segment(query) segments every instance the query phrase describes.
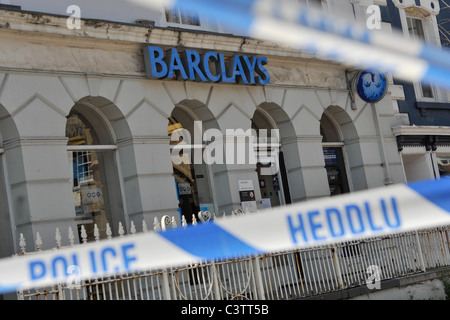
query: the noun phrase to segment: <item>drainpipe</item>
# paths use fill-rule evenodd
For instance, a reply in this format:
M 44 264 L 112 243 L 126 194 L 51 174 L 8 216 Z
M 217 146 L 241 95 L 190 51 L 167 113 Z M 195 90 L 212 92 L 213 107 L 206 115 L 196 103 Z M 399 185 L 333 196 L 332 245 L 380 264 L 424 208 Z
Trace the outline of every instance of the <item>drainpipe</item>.
M 391 178 L 390 169 L 386 152 L 385 147 L 384 139 L 380 125 L 379 119 L 379 115 L 374 103 L 371 103 L 371 106 L 375 123 L 377 134 L 379 138 L 380 154 L 382 159 L 382 163 L 384 170 L 385 178 L 384 183 L 386 186 L 394 183 L 392 179 Z

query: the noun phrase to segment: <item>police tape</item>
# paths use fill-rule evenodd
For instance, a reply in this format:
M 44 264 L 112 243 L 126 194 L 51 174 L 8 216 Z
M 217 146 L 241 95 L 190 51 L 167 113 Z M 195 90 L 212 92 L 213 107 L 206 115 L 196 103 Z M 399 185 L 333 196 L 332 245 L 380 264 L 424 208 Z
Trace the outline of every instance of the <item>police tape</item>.
M 213 16 L 228 31 L 244 36 L 271 41 L 310 53 L 315 54 L 317 58 L 331 61 L 359 68 L 374 68 L 382 72 L 390 73 L 398 79 L 410 82 L 419 82 L 432 84 L 445 88 L 450 88 L 450 53 L 438 47 L 417 39 L 407 39 L 399 32 L 386 33 L 382 31 L 372 32 L 362 27 L 356 23 L 350 22 L 290 0 L 233 0 L 221 1 L 199 0 L 127 0 L 140 5 L 158 10 L 163 6 L 169 9 L 178 7 L 184 11 L 193 12 L 206 16 Z
M 450 177 L 434 181 L 426 181 L 409 184 L 399 184 L 304 202 L 234 217 L 219 219 L 194 226 L 181 227 L 159 232 L 154 231 L 78 245 L 70 247 L 13 257 L 0 260 L 0 294 L 17 290 L 71 283 L 75 276 L 79 281 L 120 274 L 187 265 L 194 262 L 219 260 L 316 246 L 450 224 Z

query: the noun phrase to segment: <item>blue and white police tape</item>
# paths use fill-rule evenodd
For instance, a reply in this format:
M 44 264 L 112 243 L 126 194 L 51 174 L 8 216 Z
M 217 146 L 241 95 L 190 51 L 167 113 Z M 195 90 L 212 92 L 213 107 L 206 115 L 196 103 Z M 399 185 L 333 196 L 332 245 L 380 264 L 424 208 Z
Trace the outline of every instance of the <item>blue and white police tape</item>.
M 332 197 L 312 200 L 307 202 L 265 210 L 240 216 L 221 219 L 195 226 L 181 227 L 162 232 L 149 232 L 90 243 L 45 252 L 7 258 L 0 260 L 0 293 L 23 289 L 71 283 L 74 276 L 81 280 L 123 273 L 186 265 L 193 262 L 240 257 L 310 247 L 339 242 L 450 224 L 450 178 L 444 178 L 440 180 L 413 183 L 408 185 L 400 184 Z M 68 270 L 77 270 L 75 275 Z
M 266 0 L 229 0 L 225 1 L 193 0 L 127 0 L 135 3 L 160 10 L 161 6 L 168 8 L 178 7 L 185 10 L 190 10 L 204 16 L 213 16 L 228 30 L 237 34 L 271 41 L 310 53 L 314 53 L 318 58 L 332 61 L 359 68 L 375 68 L 382 72 L 391 73 L 399 79 L 411 82 L 420 82 L 433 84 L 446 88 L 450 88 L 450 54 L 440 48 L 426 44 L 416 39 L 405 39 L 400 33 L 372 32 L 364 29 L 357 24 L 333 17 L 312 8 L 287 0 L 280 1 Z

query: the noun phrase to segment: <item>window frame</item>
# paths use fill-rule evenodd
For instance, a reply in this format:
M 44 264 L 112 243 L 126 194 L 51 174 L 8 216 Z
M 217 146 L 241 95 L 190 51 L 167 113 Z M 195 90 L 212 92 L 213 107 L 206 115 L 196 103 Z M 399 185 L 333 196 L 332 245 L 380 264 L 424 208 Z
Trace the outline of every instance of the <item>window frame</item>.
M 409 36 L 418 37 L 423 40 L 427 42 L 429 37 L 428 37 L 426 32 L 426 28 L 423 17 L 420 17 L 407 15 L 406 20 L 407 24 L 406 25 Z M 436 91 L 434 85 L 425 85 L 421 83 L 417 83 L 415 89 L 416 93 L 416 97 L 421 99 L 421 101 L 436 101 Z M 410 26 L 410 21 L 420 22 L 419 23 L 422 34 L 416 35 L 415 33 L 411 33 Z M 431 96 L 427 96 L 424 94 L 425 88 L 429 88 L 430 92 L 431 92 Z
M 123 180 L 121 176 L 121 170 L 118 150 L 118 146 L 114 144 L 116 140 L 114 134 L 105 118 L 95 109 L 89 108 L 89 112 L 79 110 L 75 105 L 70 114 L 78 114 L 91 126 L 97 139 L 90 144 L 69 144 L 69 140 L 66 148 L 71 175 L 72 190 L 77 188 L 80 190 L 83 185 L 88 185 L 90 181 L 78 182 L 78 186 L 74 186 L 73 167 L 73 160 L 76 153 L 86 152 L 92 155 L 92 153 L 102 153 L 111 152 L 109 156 L 114 160 L 108 162 L 108 165 L 113 167 L 104 167 L 105 172 L 102 176 L 101 183 L 103 183 L 102 192 L 102 200 L 104 204 L 105 217 L 106 221 L 110 225 L 113 237 L 117 236 L 117 225 L 121 222 L 128 226 L 128 217 L 125 209 L 126 204 L 124 196 Z M 79 218 L 76 213 L 76 200 L 74 196 L 75 213 L 74 220 L 79 229 L 83 224 L 85 228 L 96 223 L 93 218 L 83 217 Z M 111 210 L 112 205 L 112 198 L 116 196 L 120 198 L 121 205 Z M 100 239 L 104 239 L 108 236 L 102 233 L 106 230 L 100 232 Z M 107 181 L 111 179 L 115 179 L 117 184 L 112 185 Z M 88 235 L 88 241 L 93 241 L 95 235 Z M 102 128 L 95 127 L 94 122 L 99 123 Z M 97 225 L 99 229 L 102 225 Z M 81 235 L 79 232 L 80 240 L 81 242 Z M 105 157 L 104 153 L 101 157 Z
M 400 16 L 402 24 L 402 29 L 405 37 L 412 39 L 416 37 L 410 32 L 409 27 L 409 21 L 413 20 L 413 19 L 421 22 L 423 34 L 423 40 L 427 43 L 440 46 L 440 41 L 432 41 L 436 37 L 433 35 L 437 32 L 437 23 L 434 15 L 431 14 L 413 6 L 405 9 L 399 8 Z M 416 99 L 417 101 L 422 102 L 435 102 L 440 100 L 440 94 L 437 88 L 434 84 L 429 85 L 425 85 L 419 82 L 413 82 Z M 424 89 L 429 86 L 431 90 L 432 97 L 428 97 L 424 95 Z
M 202 15 L 196 14 L 196 15 L 199 25 L 189 24 L 183 23 L 181 18 L 182 14 L 178 6 L 170 9 L 164 7 L 162 11 L 161 18 L 161 24 L 167 27 L 173 27 L 186 29 L 199 30 L 204 30 L 205 28 L 205 24 L 201 16 Z M 175 11 L 173 10 L 177 10 L 180 19 L 180 23 L 168 21 L 167 16 L 167 14 L 171 11 Z

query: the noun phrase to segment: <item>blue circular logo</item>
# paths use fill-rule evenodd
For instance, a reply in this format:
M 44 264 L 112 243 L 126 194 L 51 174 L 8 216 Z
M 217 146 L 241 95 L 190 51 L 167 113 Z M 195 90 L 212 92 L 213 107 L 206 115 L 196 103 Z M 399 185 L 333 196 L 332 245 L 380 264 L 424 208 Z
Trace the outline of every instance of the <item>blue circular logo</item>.
M 372 103 L 380 101 L 383 98 L 387 91 L 387 83 L 386 76 L 382 73 L 372 69 L 367 69 L 360 72 L 357 77 L 355 85 L 356 86 L 356 90 L 361 99 L 367 102 L 371 102 Z

